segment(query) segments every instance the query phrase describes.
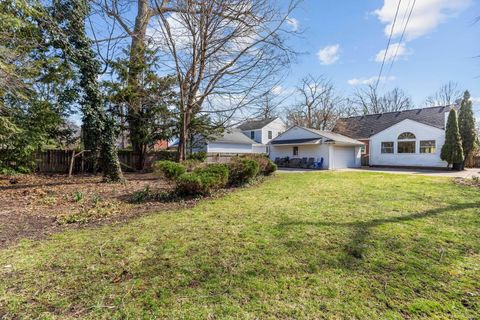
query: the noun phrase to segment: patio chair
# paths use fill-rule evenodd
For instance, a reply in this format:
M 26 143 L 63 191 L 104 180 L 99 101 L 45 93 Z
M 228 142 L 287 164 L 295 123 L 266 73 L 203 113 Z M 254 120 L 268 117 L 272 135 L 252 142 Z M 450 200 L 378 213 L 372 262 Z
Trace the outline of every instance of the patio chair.
M 303 157 L 300 162 L 300 167 L 305 168 L 307 168 L 307 157 Z
M 314 163 L 314 168 L 317 169 L 322 169 L 324 160 L 323 156 L 320 160 L 320 161 Z
M 315 159 L 316 158 L 311 157 L 309 158 L 308 159 L 307 164 L 307 168 L 312 168 L 314 167 Z

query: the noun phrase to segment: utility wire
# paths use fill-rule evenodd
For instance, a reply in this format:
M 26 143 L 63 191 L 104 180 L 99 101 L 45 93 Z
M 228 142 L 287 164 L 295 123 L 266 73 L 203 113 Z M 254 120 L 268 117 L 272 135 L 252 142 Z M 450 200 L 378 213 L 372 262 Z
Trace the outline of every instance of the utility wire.
M 402 0 L 399 0 L 394 18 L 390 32 L 389 38 L 387 44 L 380 70 L 375 86 L 375 91 L 378 87 L 378 83 L 379 84 L 384 65 L 391 41 L 394 29 L 398 14 L 400 6 Z
M 405 24 L 399 41 L 394 55 L 392 60 L 391 61 L 387 74 L 387 78 L 392 69 L 393 65 L 398 53 L 399 46 L 400 46 L 402 42 L 409 22 L 414 8 L 416 3 L 416 0 L 413 0 L 413 3 L 411 8 L 407 19 Z M 408 11 L 408 7 L 407 5 L 407 9 Z

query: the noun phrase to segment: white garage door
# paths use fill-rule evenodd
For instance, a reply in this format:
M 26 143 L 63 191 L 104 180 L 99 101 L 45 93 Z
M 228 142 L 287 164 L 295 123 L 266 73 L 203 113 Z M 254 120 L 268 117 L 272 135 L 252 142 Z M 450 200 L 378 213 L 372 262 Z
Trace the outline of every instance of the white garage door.
M 335 146 L 334 149 L 334 155 L 333 168 L 336 169 L 355 167 L 355 147 L 343 147 Z

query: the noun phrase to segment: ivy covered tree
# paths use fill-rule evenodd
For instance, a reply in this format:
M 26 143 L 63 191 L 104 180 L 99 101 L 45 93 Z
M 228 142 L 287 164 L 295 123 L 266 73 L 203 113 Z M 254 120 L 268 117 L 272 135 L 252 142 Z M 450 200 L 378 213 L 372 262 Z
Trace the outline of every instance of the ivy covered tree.
M 123 180 L 121 169 L 116 146 L 116 136 L 117 132 L 115 121 L 106 115 L 104 108 L 104 100 L 99 87 L 98 79 L 100 72 L 100 65 L 92 49 L 92 40 L 86 35 L 84 22 L 89 12 L 89 2 L 85 0 L 55 0 L 52 10 L 53 22 L 48 25 L 52 34 L 55 46 L 63 50 L 72 63 L 77 66 L 79 71 L 80 85 L 83 90 L 83 96 L 80 102 L 83 115 L 82 122 L 83 142 L 85 150 L 90 150 L 94 157 L 94 168 L 97 168 L 96 157 L 99 152 L 105 181 L 116 182 Z
M 469 93 L 468 91 L 465 91 L 461 103 L 458 122 L 459 122 L 459 130 L 462 142 L 462 146 L 464 153 L 465 158 L 462 162 L 462 169 L 464 169 L 465 161 L 468 157 L 476 148 L 478 144 L 478 139 L 476 130 L 475 125 L 475 120 Z
M 458 119 L 456 110 L 452 109 L 449 113 L 446 128 L 445 138 L 445 142 L 441 150 L 441 159 L 447 162 L 449 167 L 452 164 L 458 164 L 463 163 L 464 157 L 461 138 L 458 125 Z

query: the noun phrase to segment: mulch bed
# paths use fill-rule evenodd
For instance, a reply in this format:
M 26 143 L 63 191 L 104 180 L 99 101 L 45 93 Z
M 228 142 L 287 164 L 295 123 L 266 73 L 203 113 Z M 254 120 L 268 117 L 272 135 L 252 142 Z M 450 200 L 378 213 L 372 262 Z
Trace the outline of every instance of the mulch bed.
M 137 204 L 130 201 L 134 193 L 145 189 L 148 184 L 150 190 L 159 191 L 169 191 L 172 187 L 169 183 L 149 173 L 125 173 L 126 183 L 122 184 L 107 184 L 101 182 L 102 176 L 84 175 L 69 177 L 65 175 L 22 175 L 14 178 L 0 175 L 0 248 L 14 244 L 23 238 L 34 239 L 41 239 L 50 234 L 69 229 L 95 226 L 110 223 L 124 222 L 132 218 L 151 213 L 191 206 L 195 201 L 165 203 L 156 201 L 148 201 Z M 94 212 L 93 215 L 82 221 L 74 223 L 65 222 L 65 218 L 86 213 Z

